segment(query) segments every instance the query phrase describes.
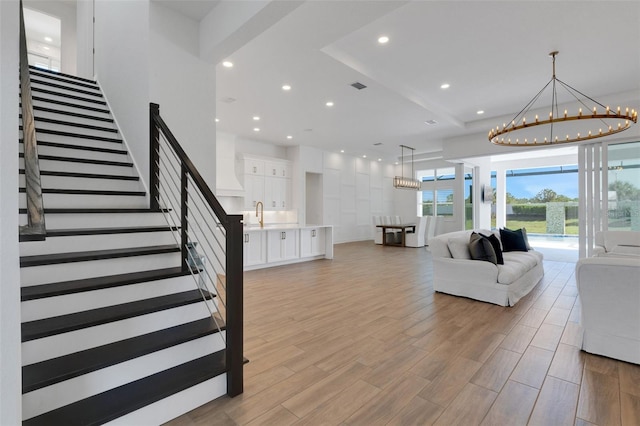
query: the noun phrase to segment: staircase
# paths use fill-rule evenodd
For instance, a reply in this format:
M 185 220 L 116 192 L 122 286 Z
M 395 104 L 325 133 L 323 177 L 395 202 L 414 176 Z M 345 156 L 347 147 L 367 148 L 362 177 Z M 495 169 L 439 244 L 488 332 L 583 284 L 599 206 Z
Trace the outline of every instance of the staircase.
M 30 72 L 47 233 L 46 241 L 24 241 L 20 243 L 21 282 L 23 423 L 27 425 L 79 424 L 160 424 L 227 393 L 227 372 L 225 350 L 225 329 L 221 317 L 213 320 L 203 298 L 216 298 L 213 294 L 198 289 L 191 272 L 182 266 L 179 226 L 169 226 L 162 208 L 148 209 L 149 200 L 98 85 L 93 81 L 58 73 L 31 68 Z M 21 196 L 20 223 L 26 224 L 26 197 Z M 20 191 L 24 193 L 24 171 L 21 159 Z

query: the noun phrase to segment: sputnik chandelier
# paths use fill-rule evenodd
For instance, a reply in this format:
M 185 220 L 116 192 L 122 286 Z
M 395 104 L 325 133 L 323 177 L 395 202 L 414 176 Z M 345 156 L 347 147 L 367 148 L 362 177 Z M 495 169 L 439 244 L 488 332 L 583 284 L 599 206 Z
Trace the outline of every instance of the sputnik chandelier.
M 526 146 L 549 145 L 585 141 L 615 134 L 628 129 L 632 123 L 637 123 L 637 110 L 627 108 L 623 110 L 619 107 L 613 110 L 565 83 L 556 77 L 555 62 L 558 51 L 554 51 L 549 54 L 552 58 L 553 75 L 551 79 L 517 115 L 513 118 L 509 124 L 505 123 L 490 130 L 488 136 L 491 143 L 506 146 Z M 528 120 L 525 116 L 544 92 L 551 85 L 551 110 L 547 119 L 540 119 L 536 114 L 533 120 Z M 582 107 L 578 108 L 577 115 L 569 115 L 566 109 L 560 115 L 558 107 L 557 85 L 563 88 L 575 98 Z

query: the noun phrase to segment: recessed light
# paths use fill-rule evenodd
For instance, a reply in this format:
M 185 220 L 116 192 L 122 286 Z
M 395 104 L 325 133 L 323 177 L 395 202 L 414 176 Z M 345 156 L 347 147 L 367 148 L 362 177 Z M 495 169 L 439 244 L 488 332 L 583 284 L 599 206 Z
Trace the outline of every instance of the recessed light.
M 219 122 L 220 121 L 219 118 L 215 118 L 215 122 Z
M 365 155 L 363 155 L 362 158 L 367 158 L 367 156 Z
M 223 62 L 222 63 L 223 67 L 229 68 L 233 67 L 233 63 L 229 61 L 225 61 Z
M 343 149 L 339 151 L 341 152 L 339 153 L 343 153 L 346 151 Z
M 45 50 L 49 50 L 51 49 L 47 46 L 43 46 L 43 49 Z
M 329 102 L 326 102 L 326 106 L 329 107 L 335 106 L 333 105 L 335 104 L 331 101 L 327 101 Z
M 259 121 L 260 119 L 260 117 L 258 116 L 253 116 L 253 120 L 255 121 Z
M 381 44 L 385 44 L 389 42 L 389 37 L 387 36 L 380 36 L 378 39 L 378 43 Z
M 445 83 L 441 85 L 440 88 L 443 89 L 447 89 L 451 86 L 450 85 L 449 83 Z
M 395 164 L 396 165 L 398 165 L 400 163 L 396 161 Z
M 45 36 L 44 39 L 46 42 L 51 42 L 54 40 L 51 37 L 47 36 Z
M 259 132 L 260 130 L 260 128 L 257 128 L 257 127 L 252 130 L 255 132 Z
M 289 135 L 285 138 L 290 139 L 294 138 L 292 137 L 294 136 Z
M 477 114 L 480 115 L 484 114 L 484 110 L 479 110 L 478 109 Z
M 425 124 L 430 125 L 436 125 L 438 122 L 435 120 L 431 119 L 426 121 L 425 120 Z
M 379 157 L 377 161 L 380 162 L 383 160 L 380 158 Z
M 282 90 L 287 91 L 291 90 L 291 86 L 287 84 L 286 84 L 282 86 Z

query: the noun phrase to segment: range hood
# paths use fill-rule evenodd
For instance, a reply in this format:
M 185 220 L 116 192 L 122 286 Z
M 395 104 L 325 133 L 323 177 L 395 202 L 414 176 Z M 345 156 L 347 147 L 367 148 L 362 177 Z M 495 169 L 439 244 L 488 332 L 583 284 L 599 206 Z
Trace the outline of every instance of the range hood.
M 235 169 L 236 164 L 235 153 L 235 140 L 229 135 L 219 133 L 216 139 L 216 196 L 239 197 L 245 197 L 245 190 L 238 180 Z

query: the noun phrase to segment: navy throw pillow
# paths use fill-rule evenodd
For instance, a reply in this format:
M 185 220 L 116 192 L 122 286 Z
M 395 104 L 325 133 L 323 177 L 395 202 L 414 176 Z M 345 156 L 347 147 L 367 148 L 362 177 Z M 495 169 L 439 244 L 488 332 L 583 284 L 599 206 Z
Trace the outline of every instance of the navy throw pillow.
M 500 230 L 500 238 L 502 242 L 503 250 L 504 252 L 517 251 L 528 251 L 528 250 L 523 233 L 521 229 L 515 230 L 510 230 L 505 228 Z

